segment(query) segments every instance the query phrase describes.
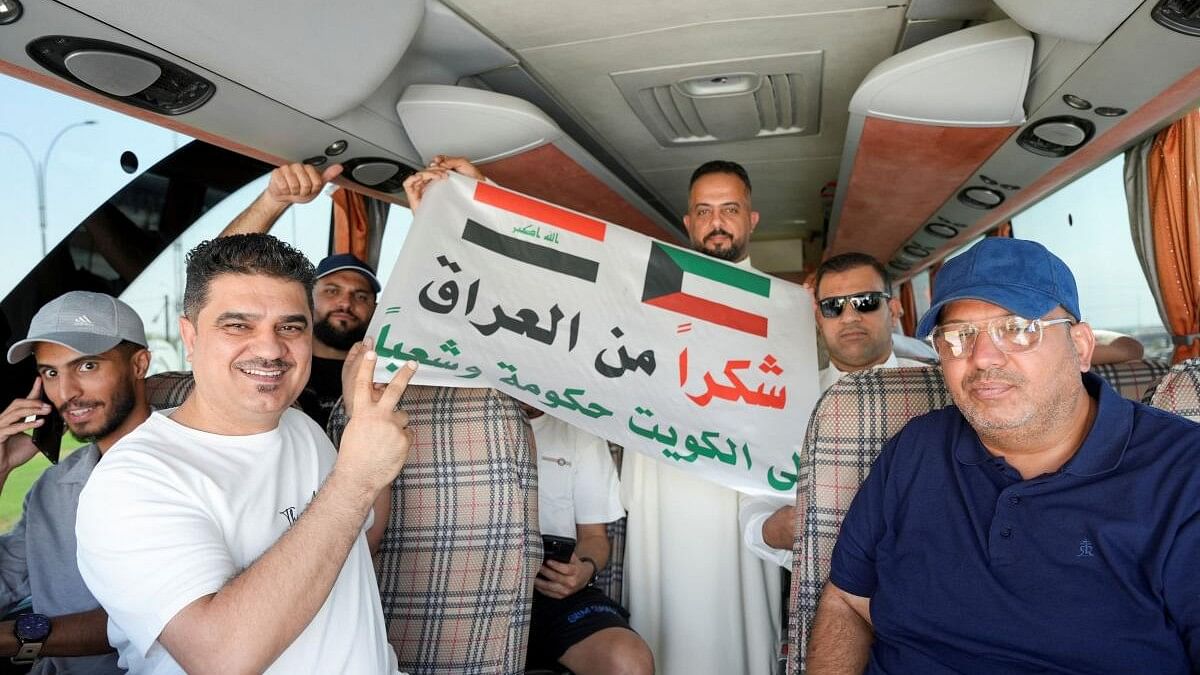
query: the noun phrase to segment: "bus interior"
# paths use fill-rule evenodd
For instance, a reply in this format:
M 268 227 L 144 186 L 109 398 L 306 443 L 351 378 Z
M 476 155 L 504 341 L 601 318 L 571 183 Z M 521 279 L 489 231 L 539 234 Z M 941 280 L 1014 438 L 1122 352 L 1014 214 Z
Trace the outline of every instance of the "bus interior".
M 1200 106 L 1200 4 L 1193 0 L 772 0 L 596 3 L 583 0 L 407 0 L 163 3 L 140 0 L 0 0 L 0 202 L 5 205 L 6 252 L 0 252 L 0 339 L 19 340 L 37 308 L 68 290 L 104 291 L 130 301 L 146 323 L 157 372 L 187 370 L 175 320 L 181 310 L 183 253 L 213 235 L 261 191 L 272 167 L 293 162 L 346 167 L 335 184 L 376 204 L 365 248 L 384 282 L 411 220 L 401 182 L 438 154 L 466 156 L 496 183 L 675 244 L 688 244 L 682 222 L 691 170 L 711 158 L 733 160 L 748 168 L 760 221 L 749 245 L 757 269 L 800 284 L 825 257 L 857 250 L 884 262 L 915 318 L 928 306 L 932 274 L 949 257 L 995 232 L 1041 241 L 1073 267 L 1092 324 L 1138 337 L 1160 376 L 1189 343 L 1163 321 L 1163 285 L 1145 271 L 1129 168 L 1155 137 Z M 284 216 L 273 232 L 316 260 L 347 245 L 329 194 Z M 29 364 L 0 364 L 4 401 L 23 395 L 34 373 Z

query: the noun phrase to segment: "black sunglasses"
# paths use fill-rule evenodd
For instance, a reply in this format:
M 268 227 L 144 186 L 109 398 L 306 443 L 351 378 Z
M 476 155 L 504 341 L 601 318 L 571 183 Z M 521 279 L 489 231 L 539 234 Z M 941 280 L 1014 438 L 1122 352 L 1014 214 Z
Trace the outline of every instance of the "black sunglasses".
M 878 310 L 886 299 L 891 299 L 890 293 L 874 291 L 850 295 L 830 297 L 820 300 L 818 304 L 823 318 L 836 318 L 841 315 L 848 301 L 858 313 L 869 313 Z

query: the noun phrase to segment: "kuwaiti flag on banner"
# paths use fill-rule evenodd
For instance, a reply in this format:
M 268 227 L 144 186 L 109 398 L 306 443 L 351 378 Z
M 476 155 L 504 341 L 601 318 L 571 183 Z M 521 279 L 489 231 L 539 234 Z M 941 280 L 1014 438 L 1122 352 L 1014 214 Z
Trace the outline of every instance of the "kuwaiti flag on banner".
M 818 392 L 811 295 L 802 287 L 493 185 L 453 175 L 428 187 L 369 329 L 380 357 L 375 379 L 385 381 L 407 360 L 421 363 L 414 384 L 495 388 L 596 435 L 721 484 L 752 494 L 787 494 L 793 492 L 803 435 Z

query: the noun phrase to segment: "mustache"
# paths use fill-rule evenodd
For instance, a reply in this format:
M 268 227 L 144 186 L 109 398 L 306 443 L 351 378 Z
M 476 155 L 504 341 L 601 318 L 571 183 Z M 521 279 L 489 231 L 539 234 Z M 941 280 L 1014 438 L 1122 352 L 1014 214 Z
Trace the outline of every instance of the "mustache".
M 730 238 L 731 240 L 735 237 L 731 233 L 722 229 L 716 229 L 707 234 L 702 241 L 707 242 L 711 238 L 718 236 L 724 236 Z
M 1014 386 L 1020 386 L 1026 384 L 1027 379 L 1021 375 L 999 368 L 992 368 L 982 371 L 976 371 L 964 379 L 963 384 L 969 386 L 982 382 L 987 383 L 993 383 L 997 382 Z
M 59 410 L 60 413 L 71 410 L 75 408 L 86 407 L 104 407 L 104 401 L 94 400 L 87 400 L 79 398 L 75 398 L 65 403 Z
M 285 371 L 291 369 L 294 365 L 292 362 L 281 359 L 276 359 L 270 360 L 258 358 L 235 362 L 234 367 L 241 369 L 272 370 L 278 369 Z

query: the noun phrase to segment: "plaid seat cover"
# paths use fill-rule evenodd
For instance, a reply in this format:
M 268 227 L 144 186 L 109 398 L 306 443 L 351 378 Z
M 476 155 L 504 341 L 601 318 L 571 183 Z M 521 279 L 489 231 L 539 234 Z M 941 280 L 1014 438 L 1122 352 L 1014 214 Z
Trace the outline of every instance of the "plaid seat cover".
M 801 671 L 818 599 L 830 570 L 830 560 L 842 520 L 858 488 L 884 444 L 912 418 L 952 403 L 938 367 L 875 369 L 845 376 L 822 395 L 810 419 L 804 442 L 797 492 L 795 533 L 788 635 L 788 673 L 797 673 Z
M 403 469 L 392 488 L 392 512 L 378 558 L 379 587 L 389 640 L 397 654 L 401 670 L 415 674 L 503 674 L 524 672 L 533 578 L 541 564 L 542 546 L 538 529 L 536 467 L 531 456 L 528 426 L 514 400 L 493 390 L 410 386 L 398 405 L 408 413 L 416 438 Z M 329 431 L 337 443 L 347 422 L 341 401 L 331 413 Z
M 148 376 L 145 381 L 146 393 L 148 402 L 153 408 L 160 409 L 171 408 L 180 406 L 191 392 L 194 387 L 194 379 L 191 371 L 170 371 Z
M 1173 366 L 1149 396 L 1149 404 L 1200 423 L 1200 359 L 1190 359 Z
M 1170 362 L 1159 360 L 1137 360 L 1119 363 L 1092 366 L 1091 371 L 1103 378 L 1119 393 L 1126 398 L 1140 402 L 1170 368 Z
M 622 602 L 626 523 L 626 517 L 610 523 L 606 529 L 610 544 L 610 554 L 607 566 L 597 574 L 593 583 L 610 598 L 618 603 Z M 622 464 L 623 447 L 610 442 L 609 449 L 619 475 Z

